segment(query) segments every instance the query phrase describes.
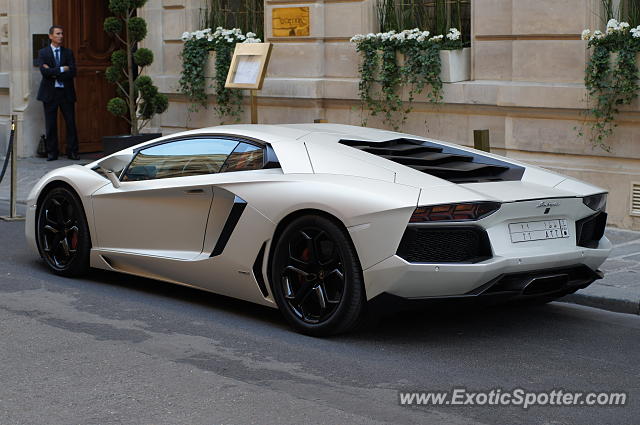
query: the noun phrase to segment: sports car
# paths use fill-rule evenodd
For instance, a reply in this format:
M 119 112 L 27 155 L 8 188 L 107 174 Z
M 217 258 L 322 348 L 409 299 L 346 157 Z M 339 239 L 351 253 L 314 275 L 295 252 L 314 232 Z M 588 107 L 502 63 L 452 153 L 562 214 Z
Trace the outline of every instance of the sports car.
M 373 299 L 480 299 L 488 297 L 548 301 L 585 287 L 603 275 L 598 269 L 612 248 L 605 234 L 607 193 L 601 188 L 508 158 L 441 141 L 390 131 L 335 124 L 293 124 L 289 125 L 237 125 L 213 127 L 169 135 L 121 151 L 86 165 L 71 165 L 50 172 L 39 181 L 29 195 L 26 226 L 27 241 L 55 274 L 77 277 L 93 267 L 180 284 L 276 308 L 297 331 L 318 336 L 350 331 Z

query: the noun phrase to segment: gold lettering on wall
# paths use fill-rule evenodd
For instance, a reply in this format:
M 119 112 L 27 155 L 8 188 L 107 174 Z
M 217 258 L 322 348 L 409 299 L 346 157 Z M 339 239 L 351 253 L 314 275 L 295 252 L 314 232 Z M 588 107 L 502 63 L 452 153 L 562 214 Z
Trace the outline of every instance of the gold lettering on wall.
M 272 35 L 275 37 L 291 37 L 310 36 L 310 30 L 309 7 L 291 7 L 289 8 L 274 8 L 272 11 Z

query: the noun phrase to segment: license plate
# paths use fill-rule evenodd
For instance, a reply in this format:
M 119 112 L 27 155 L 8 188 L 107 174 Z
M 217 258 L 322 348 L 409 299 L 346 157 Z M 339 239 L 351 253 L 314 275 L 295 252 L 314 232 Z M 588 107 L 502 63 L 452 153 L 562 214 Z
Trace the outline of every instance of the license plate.
M 509 224 L 509 230 L 512 243 L 526 242 L 531 241 L 566 238 L 570 238 L 570 234 L 567 219 L 553 219 L 555 220 L 534 221 Z

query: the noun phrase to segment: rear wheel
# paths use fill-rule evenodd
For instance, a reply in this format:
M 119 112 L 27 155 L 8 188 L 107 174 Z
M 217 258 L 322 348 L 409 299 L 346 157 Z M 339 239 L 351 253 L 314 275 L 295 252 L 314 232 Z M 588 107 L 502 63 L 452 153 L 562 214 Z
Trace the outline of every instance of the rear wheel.
M 57 274 L 70 277 L 82 275 L 89 269 L 89 253 L 91 245 L 88 228 L 82 204 L 75 194 L 70 189 L 63 187 L 58 187 L 49 191 L 42 200 L 38 208 L 36 227 L 37 243 L 40 254 L 50 269 Z
M 308 335 L 322 336 L 346 332 L 355 326 L 361 314 L 365 302 L 362 272 L 356 253 L 345 231 L 331 220 L 320 216 L 309 215 L 298 218 L 288 225 L 276 242 L 272 265 L 271 280 L 275 299 L 284 317 L 297 330 Z

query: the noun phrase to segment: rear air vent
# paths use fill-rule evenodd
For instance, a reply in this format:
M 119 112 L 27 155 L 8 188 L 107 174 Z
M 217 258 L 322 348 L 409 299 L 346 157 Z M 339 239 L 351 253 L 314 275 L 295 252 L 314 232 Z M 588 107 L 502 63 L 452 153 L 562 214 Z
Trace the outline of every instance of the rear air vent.
M 456 183 L 466 183 L 500 181 L 520 181 L 525 168 L 478 154 L 435 143 L 403 138 L 379 142 L 349 140 L 341 140 L 340 143 L 412 168 L 419 171 Z
M 631 187 L 631 209 L 630 214 L 636 216 L 640 216 L 640 183 L 636 182 L 632 182 Z
M 474 263 L 491 258 L 492 252 L 489 240 L 485 230 L 475 226 L 427 227 L 422 227 L 410 224 L 406 229 L 397 251 L 397 255 L 411 263 Z

